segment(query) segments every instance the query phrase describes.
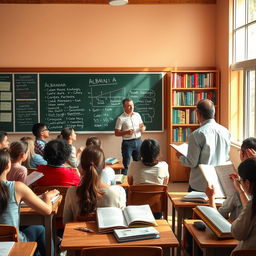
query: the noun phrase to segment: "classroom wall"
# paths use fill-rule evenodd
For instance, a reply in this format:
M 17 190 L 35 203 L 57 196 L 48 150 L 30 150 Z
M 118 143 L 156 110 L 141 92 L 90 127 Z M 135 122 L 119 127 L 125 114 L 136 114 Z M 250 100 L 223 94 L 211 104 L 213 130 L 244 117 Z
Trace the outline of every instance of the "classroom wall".
M 0 67 L 211 67 L 216 65 L 216 5 L 186 4 L 154 5 L 129 5 L 121 7 L 113 7 L 106 5 L 79 5 L 66 4 L 10 5 L 0 4 L 0 33 L 1 37 L 0 44 Z M 121 157 L 120 152 L 121 138 L 117 138 L 112 135 L 100 135 L 106 155 Z M 163 160 L 167 158 L 166 131 L 162 133 L 146 133 L 144 137 L 154 137 L 161 142 Z M 75 146 L 83 145 L 88 135 L 79 135 Z M 18 139 L 21 135 L 11 135 L 11 140 Z

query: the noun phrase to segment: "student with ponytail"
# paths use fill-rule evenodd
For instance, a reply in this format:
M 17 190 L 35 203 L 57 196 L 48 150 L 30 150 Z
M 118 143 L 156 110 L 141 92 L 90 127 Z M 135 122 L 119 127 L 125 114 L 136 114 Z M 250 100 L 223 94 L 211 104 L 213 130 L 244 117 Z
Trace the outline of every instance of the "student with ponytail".
M 33 209 L 40 214 L 45 215 L 51 214 L 52 210 L 52 206 L 51 199 L 59 193 L 59 191 L 55 190 L 50 191 L 43 194 L 42 200 L 28 187 L 24 183 L 16 181 L 8 181 L 6 177 L 10 170 L 11 164 L 10 158 L 9 154 L 6 149 L 1 149 L 0 152 L 0 224 L 15 225 L 19 231 L 19 238 L 21 242 L 30 241 L 36 241 L 38 245 L 37 251 L 35 255 L 45 256 L 45 231 L 43 226 L 35 226 L 37 225 L 25 226 L 19 228 L 19 211 L 20 205 L 19 205 L 22 200 L 26 203 Z
M 240 164 L 238 168 L 238 173 L 240 177 L 239 183 L 241 183 L 243 190 L 241 193 L 245 193 L 251 197 L 247 204 L 238 217 L 232 224 L 231 230 L 234 238 L 240 241 L 238 245 L 234 250 L 243 249 L 256 248 L 256 158 L 249 158 Z
M 96 146 L 89 146 L 82 151 L 81 159 L 82 179 L 80 185 L 76 187 L 70 187 L 67 192 L 65 200 L 64 210 L 63 215 L 63 222 L 65 223 L 70 222 L 75 220 L 78 215 L 87 215 L 93 213 L 97 207 L 113 207 L 124 208 L 126 205 L 126 195 L 124 189 L 120 186 L 115 185 L 111 186 L 106 184 L 102 182 L 100 177 L 105 163 L 105 158 L 102 149 Z

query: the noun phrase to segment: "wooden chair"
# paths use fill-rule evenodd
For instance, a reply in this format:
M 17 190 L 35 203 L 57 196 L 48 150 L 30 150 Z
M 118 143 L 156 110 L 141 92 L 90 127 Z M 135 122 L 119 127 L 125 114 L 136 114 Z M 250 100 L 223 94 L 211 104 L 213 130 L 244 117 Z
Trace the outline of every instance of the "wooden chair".
M 255 256 L 256 254 L 256 249 L 243 249 L 239 250 L 233 251 L 231 255 L 234 256 Z
M 81 252 L 81 256 L 112 256 L 116 255 L 129 256 L 162 256 L 163 252 L 161 247 L 153 246 L 118 246 L 114 247 L 100 247 L 84 249 Z
M 62 200 L 58 208 L 58 211 L 56 215 L 56 218 L 62 218 L 64 207 L 64 205 L 66 193 L 69 187 L 65 186 L 37 186 L 33 188 L 34 193 L 38 195 L 42 194 L 46 191 L 48 190 L 49 191 L 55 189 L 57 189 L 59 191 L 62 196 Z
M 151 209 L 153 213 L 158 212 L 163 212 L 163 216 L 166 221 L 168 217 L 167 210 L 168 212 L 167 203 L 167 186 L 165 185 L 150 185 L 144 184 L 146 185 L 132 185 L 128 187 L 128 205 L 138 205 L 149 204 Z
M 16 227 L 17 226 L 11 225 L 0 224 L 0 241 L 11 241 L 18 242 L 19 240 L 18 231 Z

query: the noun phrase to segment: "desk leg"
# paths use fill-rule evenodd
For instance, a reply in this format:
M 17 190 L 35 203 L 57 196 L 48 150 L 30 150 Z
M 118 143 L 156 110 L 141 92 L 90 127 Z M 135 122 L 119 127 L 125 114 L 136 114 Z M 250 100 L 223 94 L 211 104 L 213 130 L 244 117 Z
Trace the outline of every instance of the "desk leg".
M 53 230 L 52 225 L 53 221 L 53 214 L 49 214 L 51 215 L 45 216 L 45 232 L 46 248 L 46 255 L 49 256 L 54 256 L 53 243 Z
M 172 204 L 172 230 L 175 234 L 175 219 L 176 211 L 174 206 Z
M 170 256 L 170 248 L 166 247 L 161 248 L 163 249 L 163 256 Z
M 181 244 L 182 228 L 182 221 L 184 217 L 184 210 L 182 208 L 178 208 L 180 209 L 177 209 L 177 238 L 180 244 Z M 181 254 L 181 247 L 180 245 L 177 249 L 177 256 L 180 256 Z

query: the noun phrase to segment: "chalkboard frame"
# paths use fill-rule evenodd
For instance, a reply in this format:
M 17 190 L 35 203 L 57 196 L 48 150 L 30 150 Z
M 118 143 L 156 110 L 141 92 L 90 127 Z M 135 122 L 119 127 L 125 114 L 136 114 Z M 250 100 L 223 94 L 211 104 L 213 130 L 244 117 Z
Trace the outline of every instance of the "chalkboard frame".
M 165 118 L 166 118 L 164 109 L 166 94 L 165 96 L 167 73 L 170 70 L 159 68 L 0 68 L 0 74 L 10 74 L 14 76 L 16 74 L 36 74 L 38 77 L 38 88 L 37 93 L 39 94 L 40 90 L 39 89 L 39 76 L 46 73 L 53 74 L 88 74 L 93 73 L 97 74 L 104 73 L 102 74 L 120 73 L 129 74 L 129 73 L 133 74 L 140 73 L 162 73 L 162 102 L 161 106 L 162 110 L 161 125 L 161 129 L 155 131 L 153 130 L 147 131 L 150 132 L 155 133 L 163 132 L 165 127 Z M 99 134 L 113 134 L 114 130 L 112 131 L 77 131 L 78 134 L 92 134 L 90 133 Z M 30 131 L 8 131 L 8 133 L 30 133 Z M 13 101 L 13 111 L 15 117 L 14 102 L 14 98 Z M 38 120 L 40 117 L 40 110 L 38 110 Z M 38 109 L 39 108 L 40 102 L 38 102 Z M 58 133 L 57 131 L 51 133 Z M 15 89 L 13 84 L 13 90 Z M 40 95 L 37 96 L 40 98 Z M 15 126 L 15 124 L 12 125 Z

